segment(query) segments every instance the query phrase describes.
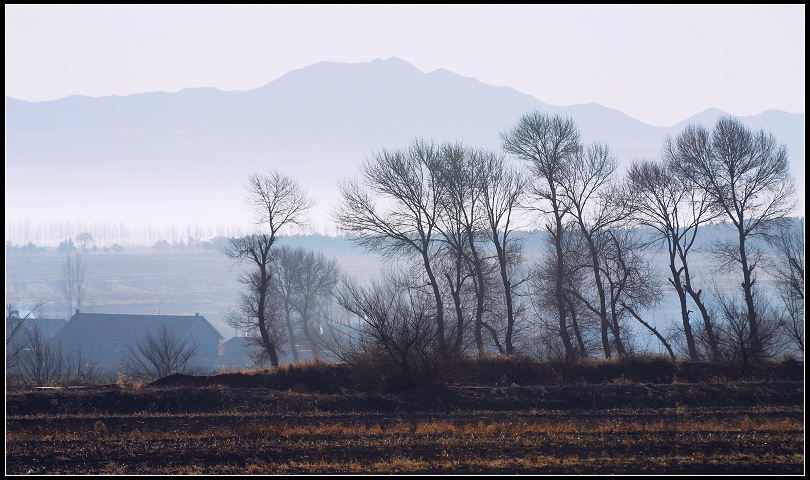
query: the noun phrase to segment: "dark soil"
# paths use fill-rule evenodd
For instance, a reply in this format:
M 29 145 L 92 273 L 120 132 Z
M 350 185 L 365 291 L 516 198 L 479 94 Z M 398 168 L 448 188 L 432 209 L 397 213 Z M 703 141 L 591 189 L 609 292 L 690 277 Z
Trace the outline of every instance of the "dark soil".
M 804 474 L 804 382 L 795 380 L 649 383 L 627 380 L 622 375 L 606 383 L 582 383 L 574 385 L 496 385 L 434 386 L 379 393 L 342 390 L 337 393 L 313 393 L 304 381 L 287 388 L 267 388 L 267 383 L 278 382 L 263 375 L 230 374 L 202 377 L 175 375 L 138 389 L 110 385 L 91 388 L 33 389 L 10 391 L 6 394 L 6 474 L 567 474 Z
M 316 394 L 260 388 L 237 388 L 218 386 L 149 386 L 134 391 L 116 387 L 77 389 L 51 389 L 7 392 L 6 416 L 49 415 L 163 413 L 167 414 L 229 412 L 265 412 L 290 413 L 318 411 L 335 412 L 399 411 L 404 412 L 474 410 L 508 411 L 523 410 L 571 410 L 638 409 L 642 408 L 796 406 L 804 403 L 804 385 L 800 382 L 750 382 L 719 384 L 613 384 L 506 387 L 424 387 L 387 394 L 371 393 Z

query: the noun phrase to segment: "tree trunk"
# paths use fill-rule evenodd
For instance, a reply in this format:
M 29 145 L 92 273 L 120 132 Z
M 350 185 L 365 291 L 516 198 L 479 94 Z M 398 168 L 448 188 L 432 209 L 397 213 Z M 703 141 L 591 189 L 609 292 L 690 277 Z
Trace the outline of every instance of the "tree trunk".
M 573 351 L 573 346 L 567 328 L 566 318 L 565 297 L 563 290 L 564 275 L 563 240 L 563 235 L 562 216 L 559 212 L 559 206 L 554 195 L 552 198 L 552 204 L 555 214 L 555 222 L 553 235 L 555 244 L 556 265 L 555 274 L 555 298 L 557 307 L 559 331 L 566 351 L 566 358 L 570 358 Z
M 759 330 L 759 325 L 754 301 L 753 282 L 752 275 L 753 267 L 749 267 L 745 243 L 746 239 L 743 229 L 743 225 L 740 221 L 739 228 L 739 241 L 740 257 L 743 273 L 743 280 L 742 287 L 744 291 L 745 300 L 747 308 L 747 316 L 750 330 L 751 344 L 751 356 L 757 356 L 762 353 L 763 347 Z
M 672 276 L 670 281 L 677 293 L 681 309 L 682 322 L 689 355 L 691 361 L 698 361 L 698 355 L 692 330 L 689 317 L 689 312 L 686 297 L 686 293 L 681 281 L 681 276 L 675 264 L 675 253 L 670 249 L 670 269 Z

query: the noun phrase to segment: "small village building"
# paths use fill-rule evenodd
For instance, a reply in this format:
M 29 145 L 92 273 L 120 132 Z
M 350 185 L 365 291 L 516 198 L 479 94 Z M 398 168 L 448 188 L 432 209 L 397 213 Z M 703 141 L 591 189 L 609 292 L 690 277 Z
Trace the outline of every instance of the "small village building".
M 222 343 L 219 350 L 220 358 L 219 360 L 223 369 L 230 370 L 246 369 L 255 366 L 255 359 L 261 352 L 263 348 L 260 343 L 261 339 L 254 337 L 235 336 Z
M 41 318 L 29 316 L 27 317 L 20 317 L 19 312 L 15 310 L 10 313 L 6 320 L 6 331 L 7 341 L 9 335 L 13 333 L 17 340 L 25 339 L 33 333 L 37 332 L 45 339 L 51 339 L 56 335 L 67 322 L 64 318 Z
M 146 338 L 147 334 L 157 335 L 164 323 L 178 340 L 189 339 L 197 345 L 196 363 L 203 367 L 216 365 L 219 354 L 219 345 L 223 337 L 219 332 L 205 317 L 198 314 L 192 315 L 147 315 L 125 314 L 81 313 L 77 311 L 53 338 L 60 343 L 67 353 L 81 351 L 82 355 L 107 373 L 118 373 L 123 360 L 128 355 L 130 346 Z

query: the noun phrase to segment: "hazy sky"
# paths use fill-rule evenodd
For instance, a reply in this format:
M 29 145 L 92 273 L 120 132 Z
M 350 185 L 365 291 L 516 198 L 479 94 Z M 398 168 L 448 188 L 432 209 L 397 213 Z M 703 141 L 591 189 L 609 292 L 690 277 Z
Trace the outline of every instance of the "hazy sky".
M 260 87 L 291 71 L 323 61 L 358 63 L 398 56 L 426 73 L 441 68 L 496 86 L 509 86 L 549 104 L 560 106 L 593 102 L 613 108 L 651 125 L 670 126 L 712 106 L 736 116 L 756 115 L 770 108 L 804 114 L 805 96 L 805 9 L 803 5 L 621 5 L 438 6 L 370 5 L 173 6 L 5 5 L 5 46 L 6 96 L 29 101 L 52 100 L 75 94 L 91 96 L 120 95 L 157 91 L 174 92 L 187 87 L 214 87 L 224 90 L 246 90 Z

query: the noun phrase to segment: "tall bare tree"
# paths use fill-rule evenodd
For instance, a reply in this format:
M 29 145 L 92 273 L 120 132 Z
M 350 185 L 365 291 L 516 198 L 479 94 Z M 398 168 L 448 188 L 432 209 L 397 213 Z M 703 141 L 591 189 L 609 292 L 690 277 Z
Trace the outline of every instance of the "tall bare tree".
M 604 237 L 611 228 L 621 225 L 629 216 L 629 209 L 619 196 L 616 175 L 618 163 L 606 145 L 595 143 L 579 151 L 566 170 L 562 172 L 561 182 L 569 213 L 578 227 L 580 238 L 584 243 L 586 256 L 582 257 L 581 266 L 591 270 L 595 297 L 588 301 L 588 308 L 600 317 L 603 348 L 606 358 L 610 358 L 612 354 L 608 332 L 612 334 L 616 351 L 621 355 L 626 354 L 626 348 L 620 334 L 619 326 L 609 316 L 609 295 L 605 285 L 600 247 L 609 244 L 609 240 Z
M 83 256 L 78 253 L 68 253 L 62 265 L 60 286 L 63 295 L 68 305 L 68 317 L 72 316 L 75 311 L 79 311 L 82 307 L 84 296 L 84 285 L 86 278 L 86 263 Z
M 775 257 L 770 267 L 775 281 L 776 289 L 784 306 L 783 317 L 783 326 L 789 339 L 793 342 L 803 356 L 804 354 L 804 280 L 805 258 L 804 217 L 791 222 L 785 222 L 771 240 L 776 252 Z
M 706 335 L 713 359 L 718 360 L 719 351 L 717 341 L 709 311 L 702 297 L 702 290 L 695 289 L 688 259 L 696 240 L 699 227 L 717 217 L 705 192 L 697 188 L 687 179 L 674 174 L 670 165 L 663 161 L 640 160 L 633 163 L 628 170 L 625 198 L 629 204 L 634 220 L 653 229 L 654 233 L 649 246 L 664 245 L 668 255 L 670 276 L 668 280 L 676 292 L 680 303 L 681 317 L 689 358 L 693 361 L 698 360 L 698 351 L 690 320 L 690 310 L 687 301 L 688 294 L 700 310 Z
M 271 250 L 277 239 L 281 229 L 292 225 L 305 226 L 305 213 L 314 205 L 314 201 L 308 196 L 294 179 L 272 169 L 268 174 L 262 175 L 255 173 L 250 176 L 247 186 L 246 200 L 254 211 L 259 233 L 231 239 L 223 252 L 231 258 L 248 265 L 249 271 L 240 277 L 240 281 L 246 286 L 246 290 L 242 295 L 238 306 L 229 313 L 228 323 L 235 328 L 255 332 L 258 328 L 263 346 L 272 366 L 278 366 L 279 330 L 270 300 L 271 292 L 272 259 Z
M 530 193 L 536 201 L 531 208 L 547 217 L 545 227 L 552 236 L 555 248 L 556 274 L 554 280 L 554 291 L 559 333 L 564 344 L 566 355 L 570 355 L 574 348 L 568 331 L 563 272 L 564 218 L 568 213 L 570 206 L 566 201 L 563 177 L 576 157 L 580 155 L 582 149 L 579 132 L 572 119 L 558 115 L 552 116 L 539 112 L 523 115 L 513 128 L 501 134 L 502 148 L 508 153 L 527 163 L 531 171 L 533 180 L 529 185 Z
M 237 306 L 230 310 L 227 319 L 229 325 L 247 334 L 251 334 L 258 330 L 265 355 L 273 366 L 278 366 L 278 352 L 283 336 L 280 326 L 281 319 L 275 314 L 271 300 L 271 286 L 272 264 L 271 249 L 274 243 L 270 235 L 258 234 L 231 239 L 224 252 L 228 257 L 248 264 L 248 270 L 240 274 L 238 281 L 246 287 L 240 294 Z
M 736 230 L 737 238 L 735 243 L 718 245 L 714 252 L 723 266 L 739 265 L 742 275 L 742 285 L 745 307 L 745 316 L 754 345 L 766 344 L 757 340 L 759 329 L 755 295 L 756 266 L 761 262 L 761 252 L 755 240 L 767 237 L 775 226 L 793 211 L 795 204 L 795 185 L 789 170 L 787 149 L 783 144 L 779 144 L 774 136 L 763 131 L 753 132 L 738 119 L 731 117 L 721 117 L 711 131 L 699 125 L 689 125 L 674 140 L 668 139 L 665 145 L 665 155 L 677 173 L 688 179 L 705 192 L 711 203 Z
M 298 344 L 298 336 L 296 330 L 295 307 L 298 283 L 305 251 L 301 248 L 292 249 L 288 244 L 275 249 L 272 264 L 272 289 L 271 294 L 274 298 L 274 302 L 278 305 L 278 313 L 283 316 L 283 321 L 286 328 L 286 337 L 294 362 L 299 362 Z M 276 339 L 276 345 L 281 338 L 277 334 Z
M 483 210 L 484 228 L 495 251 L 501 280 L 503 287 L 507 323 L 504 341 L 505 353 L 510 355 L 515 353 L 514 339 L 517 309 L 515 305 L 516 288 L 525 280 L 513 278 L 514 266 L 520 262 L 523 244 L 513 234 L 516 228 L 514 217 L 526 192 L 527 179 L 519 170 L 509 167 L 504 156 L 483 150 L 477 150 L 472 153 L 481 159 L 474 164 L 480 165 L 482 175 L 480 175 L 481 205 Z
M 461 345 L 462 336 L 463 314 L 461 306 L 461 291 L 463 283 L 467 278 L 471 279 L 475 297 L 475 305 L 473 327 L 473 336 L 479 357 L 486 354 L 483 337 L 485 300 L 487 295 L 487 283 L 484 278 L 485 254 L 479 244 L 484 227 L 481 205 L 483 200 L 480 186 L 484 182 L 482 157 L 459 145 L 449 145 L 442 149 L 438 166 L 439 177 L 442 184 L 440 202 L 442 208 L 437 227 L 450 255 L 453 259 L 455 282 L 446 273 L 457 314 L 457 336 L 454 348 L 457 352 Z
M 285 339 L 289 344 L 294 361 L 299 361 L 299 350 L 301 346 L 308 347 L 313 356 L 317 358 L 322 355 L 322 310 L 332 298 L 332 290 L 338 281 L 340 269 L 335 259 L 327 259 L 324 254 L 306 250 L 300 247 L 284 245 L 275 249 L 273 264 L 273 293 L 274 301 L 278 306 L 278 314 L 282 315 L 286 330 Z
M 563 307 L 569 317 L 568 328 L 575 341 L 574 351 L 568 352 L 552 339 L 539 339 L 537 343 L 543 346 L 542 350 L 558 359 L 575 359 L 589 356 L 594 352 L 600 326 L 598 319 L 580 299 L 585 295 L 584 291 L 588 288 L 587 279 L 593 275 L 580 268 L 582 253 L 586 248 L 579 234 L 579 227 L 569 222 L 563 227 L 568 230 L 563 236 L 566 240 L 564 246 L 562 270 L 559 269 L 554 253 L 556 247 L 554 238 L 550 235 L 543 237 L 543 248 L 550 253 L 537 259 L 531 268 L 529 284 L 532 305 L 543 331 L 550 330 L 549 322 L 547 316 L 559 311 L 555 294 L 555 277 L 560 276 L 564 282 Z
M 435 303 L 438 341 L 440 351 L 445 355 L 449 355 L 442 290 L 434 270 L 434 255 L 436 248 L 437 224 L 441 210 L 442 185 L 437 167 L 442 146 L 428 140 L 416 139 L 406 148 L 393 150 L 383 149 L 364 161 L 361 167 L 361 181 L 348 180 L 339 184 L 341 200 L 333 216 L 341 228 L 356 235 L 353 240 L 357 245 L 390 258 L 401 256 L 415 256 L 419 258 Z
M 624 319 L 628 314 L 651 332 L 660 342 L 674 361 L 675 355 L 668 341 L 656 327 L 643 319 L 640 313 L 644 310 L 648 310 L 660 303 L 661 294 L 658 280 L 648 261 L 642 254 L 641 240 L 635 231 L 626 229 L 609 230 L 601 238 L 607 242 L 600 250 L 602 258 L 602 265 L 608 293 L 610 314 L 615 329 L 620 330 Z
M 301 332 L 314 357 L 321 357 L 323 348 L 321 337 L 324 332 L 323 326 L 321 322 L 323 318 L 321 311 L 333 297 L 333 290 L 338 282 L 340 274 L 340 267 L 335 259 L 329 259 L 322 253 L 308 251 L 303 254 L 297 277 L 297 293 L 294 297 L 294 306 L 299 316 Z

